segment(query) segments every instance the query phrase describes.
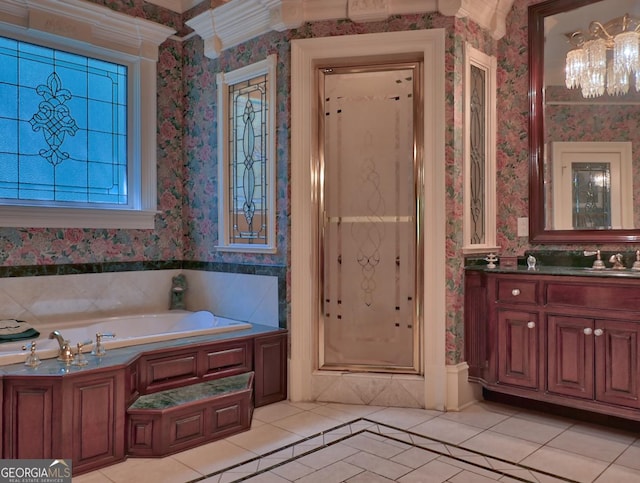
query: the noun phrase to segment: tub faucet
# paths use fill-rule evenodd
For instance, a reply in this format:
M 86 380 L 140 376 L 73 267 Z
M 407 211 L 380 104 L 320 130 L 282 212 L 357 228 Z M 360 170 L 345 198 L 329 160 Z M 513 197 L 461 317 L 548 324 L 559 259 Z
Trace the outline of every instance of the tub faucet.
M 182 273 L 172 278 L 171 293 L 170 310 L 184 310 L 186 307 L 184 299 L 184 296 L 187 288 L 187 284 L 185 276 Z
M 49 339 L 56 339 L 59 345 L 58 360 L 68 363 L 72 361 L 74 356 L 70 345 L 69 341 L 64 339 L 61 334 L 58 330 L 55 330 L 49 334 Z

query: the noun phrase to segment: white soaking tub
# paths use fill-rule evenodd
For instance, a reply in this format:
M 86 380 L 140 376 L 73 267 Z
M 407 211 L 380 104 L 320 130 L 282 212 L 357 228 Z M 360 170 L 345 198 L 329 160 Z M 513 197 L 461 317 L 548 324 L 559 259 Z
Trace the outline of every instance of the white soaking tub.
M 123 347 L 196 336 L 220 333 L 250 328 L 251 324 L 231 319 L 216 316 L 207 311 L 168 311 L 165 312 L 91 319 L 66 323 L 32 324 L 33 328 L 40 332 L 40 336 L 35 339 L 0 344 L 0 366 L 24 361 L 29 352 L 21 349 L 25 345 L 37 340 L 37 353 L 40 359 L 56 358 L 58 354 L 59 347 L 58 340 L 49 338 L 50 333 L 57 330 L 65 340 L 68 340 L 74 353 L 78 343 L 93 341 L 82 350 L 89 357 L 96 341 L 96 333 L 115 334 L 115 337 L 103 337 L 102 342 L 106 350 Z

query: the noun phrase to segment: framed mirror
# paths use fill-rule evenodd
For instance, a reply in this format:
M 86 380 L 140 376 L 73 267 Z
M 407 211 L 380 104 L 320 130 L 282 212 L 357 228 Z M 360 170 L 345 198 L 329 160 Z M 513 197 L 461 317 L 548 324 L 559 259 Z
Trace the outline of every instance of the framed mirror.
M 640 242 L 640 74 L 613 68 L 624 64 L 614 62 L 614 40 L 619 32 L 639 31 L 640 3 L 627 0 L 550 0 L 529 7 L 529 70 L 530 92 L 529 146 L 530 150 L 529 235 L 531 243 L 623 243 Z M 580 71 L 582 59 L 592 59 L 588 71 Z M 599 58 L 601 63 L 596 65 L 594 60 Z M 592 42 L 601 38 L 603 42 Z

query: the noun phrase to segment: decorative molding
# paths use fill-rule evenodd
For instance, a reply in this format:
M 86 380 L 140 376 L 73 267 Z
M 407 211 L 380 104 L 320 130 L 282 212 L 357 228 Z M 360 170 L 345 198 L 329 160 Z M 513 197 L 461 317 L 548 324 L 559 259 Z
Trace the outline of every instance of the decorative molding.
M 145 0 L 148 2 L 175 12 L 179 13 L 183 13 L 192 8 L 205 1 L 206 0 Z
M 444 15 L 454 15 L 460 18 L 468 17 L 483 28 L 489 31 L 494 39 L 498 40 L 506 34 L 506 17 L 512 7 L 514 0 L 439 0 L 439 9 L 441 4 L 455 4 L 459 5 L 455 13 L 445 13 L 442 9 L 438 10 Z
M 468 17 L 483 28 L 489 31 L 496 40 L 505 34 L 505 19 L 515 0 L 324 0 L 320 2 L 316 0 L 232 0 L 222 5 L 208 10 L 186 22 L 204 41 L 205 55 L 213 59 L 217 58 L 222 51 L 271 31 L 282 31 L 299 27 L 305 22 L 329 20 L 348 19 L 358 23 L 384 20 L 393 15 L 414 14 L 422 14 L 436 12 L 446 16 Z
M 23 29 L 33 29 L 55 35 L 85 42 L 99 47 L 106 48 L 154 61 L 158 59 L 158 46 L 177 31 L 160 24 L 113 11 L 106 7 L 79 0 L 3 0 L 0 4 L 0 23 Z
M 355 22 L 365 22 L 385 20 L 389 15 L 389 4 L 391 0 L 348 0 L 347 10 L 349 19 Z

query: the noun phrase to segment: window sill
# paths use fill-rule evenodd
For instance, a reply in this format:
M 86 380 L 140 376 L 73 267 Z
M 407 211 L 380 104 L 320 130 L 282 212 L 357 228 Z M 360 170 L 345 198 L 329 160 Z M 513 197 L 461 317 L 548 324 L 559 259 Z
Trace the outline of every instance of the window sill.
M 258 253 L 273 254 L 277 253 L 277 248 L 270 246 L 263 246 L 259 247 L 255 245 L 247 244 L 237 244 L 233 245 L 218 245 L 215 247 L 217 251 L 226 252 Z
M 155 215 L 159 212 L 147 210 L 147 211 L 95 209 L 79 209 L 48 207 L 4 206 L 0 210 L 0 227 L 37 228 L 103 228 L 132 229 L 153 229 L 155 225 Z

